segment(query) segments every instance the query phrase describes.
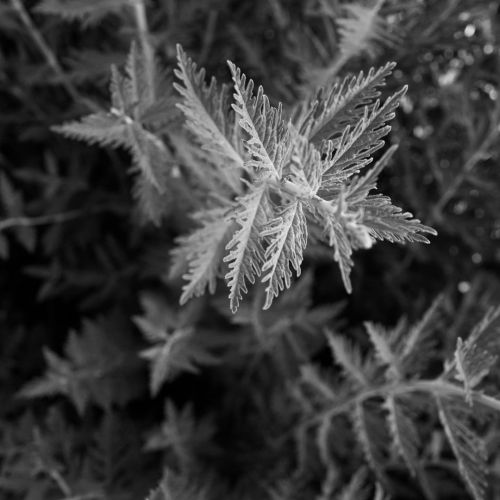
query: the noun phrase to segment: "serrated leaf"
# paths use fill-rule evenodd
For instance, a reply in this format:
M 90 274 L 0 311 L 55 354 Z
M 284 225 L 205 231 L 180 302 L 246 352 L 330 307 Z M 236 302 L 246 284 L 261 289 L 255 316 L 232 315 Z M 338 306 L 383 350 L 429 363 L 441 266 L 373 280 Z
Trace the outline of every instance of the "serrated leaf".
M 134 80 L 136 76 L 122 77 L 116 68 L 112 68 L 112 98 L 114 105 L 111 111 L 125 126 L 127 145 L 139 170 L 160 193 L 166 188 L 159 183 L 160 173 L 167 164 L 171 163 L 171 155 L 162 140 L 154 134 L 145 129 L 137 119 L 139 111 L 137 102 L 142 88 L 146 83 Z
M 150 435 L 146 442 L 145 449 L 149 451 L 165 450 L 169 449 L 183 466 L 189 466 L 193 459 L 193 451 L 202 447 L 205 451 L 215 448 L 213 440 L 216 429 L 213 421 L 209 415 L 201 418 L 197 418 L 192 405 L 188 404 L 181 408 L 176 407 L 171 400 L 167 400 L 165 404 L 165 414 L 163 423 L 155 432 Z
M 362 222 L 369 230 L 371 235 L 375 238 L 392 242 L 403 243 L 408 242 L 431 243 L 422 233 L 434 235 L 438 234 L 434 229 L 421 223 L 418 219 L 412 219 L 413 215 L 408 212 L 403 212 L 401 208 L 392 205 L 390 198 L 383 195 L 369 195 L 364 202 L 357 204 L 363 211 Z
M 209 351 L 212 347 L 208 333 L 196 331 L 193 327 L 182 327 L 171 331 L 165 330 L 156 332 L 158 336 L 162 336 L 161 340 L 154 342 L 152 346 L 141 351 L 140 356 L 148 361 L 150 366 L 150 391 L 153 396 L 157 395 L 164 383 L 171 380 L 183 372 L 198 374 L 201 366 L 218 364 L 221 360 Z M 148 331 L 150 326 L 145 318 L 137 318 L 136 323 L 142 331 Z M 144 334 L 147 339 L 152 339 L 150 331 Z
M 347 225 L 349 218 L 345 218 L 341 210 L 331 205 L 324 209 L 319 209 L 316 213 L 328 243 L 334 250 L 333 258 L 338 264 L 344 286 L 349 295 L 352 291 L 352 286 L 350 278 L 351 270 L 354 264 L 352 259 L 353 247 L 353 243 L 359 248 L 367 244 L 371 244 L 371 240 L 354 242 Z M 366 232 L 361 229 L 362 233 L 358 235 L 360 239 L 366 238 Z M 351 230 L 357 227 L 354 218 L 351 225 Z
M 376 188 L 377 186 L 378 177 L 382 171 L 388 164 L 398 147 L 397 145 L 393 145 L 385 152 L 373 167 L 365 175 L 353 178 L 348 186 L 346 190 L 346 198 L 347 202 L 355 205 L 356 203 L 363 202 L 367 197 L 370 191 Z
M 37 397 L 61 394 L 67 396 L 82 415 L 90 402 L 107 409 L 113 404 L 122 405 L 134 398 L 141 389 L 137 373 L 139 366 L 136 361 L 135 347 L 126 330 L 120 329 L 121 322 L 112 316 L 101 318 L 97 321 L 85 321 L 81 333 L 70 332 L 64 348 L 65 357 L 59 356 L 45 347 L 44 354 L 48 370 L 43 376 L 27 384 L 19 393 L 24 397 Z
M 245 142 L 250 157 L 245 164 L 251 170 L 258 171 L 262 170 L 269 176 L 276 179 L 280 179 L 283 166 L 289 155 L 291 146 L 289 127 L 283 120 L 283 113 L 281 104 L 276 108 L 270 105 L 269 99 L 264 93 L 262 86 L 257 89 L 256 95 L 253 94 L 254 86 L 253 80 L 247 78 L 233 63 L 228 61 L 235 87 L 234 96 L 236 103 L 232 106 L 239 118 L 239 125 L 249 135 Z
M 170 195 L 173 190 L 170 181 L 172 180 L 169 174 L 171 168 L 175 168 L 175 162 L 169 161 L 164 164 L 165 168 L 158 172 L 158 177 L 159 185 L 164 187 L 161 192 L 143 175 L 136 175 L 132 187 L 132 195 L 136 203 L 140 224 L 147 224 L 151 223 L 158 227 L 171 209 L 171 198 L 165 192 L 167 188 Z
M 311 203 L 321 185 L 321 181 L 324 168 L 324 163 L 322 160 L 320 151 L 311 143 L 302 136 L 293 133 L 293 144 L 292 153 L 282 172 L 282 177 L 280 186 L 284 194 L 293 198 L 299 199 L 306 204 Z M 311 205 L 310 209 L 314 210 Z
M 300 275 L 304 249 L 307 243 L 307 226 L 301 203 L 296 201 L 283 208 L 277 217 L 266 224 L 259 236 L 266 238 L 268 244 L 264 257 L 265 261 L 262 267 L 262 283 L 268 282 L 265 290 L 266 298 L 264 309 L 268 309 L 271 305 L 274 298 L 278 296 L 279 292 L 290 287 L 292 274 L 290 266 L 295 270 L 296 274 Z
M 473 402 L 472 395 L 472 390 L 479 385 L 482 380 L 486 377 L 497 360 L 500 347 L 500 342 L 497 337 L 500 332 L 500 309 L 496 309 L 488 312 L 483 319 L 474 329 L 470 336 L 464 341 L 460 338 L 457 339 L 457 346 L 454 354 L 455 368 L 456 369 L 455 378 L 463 383 L 465 391 L 466 401 L 472 406 Z
M 337 186 L 339 182 L 348 178 L 358 172 L 372 161 L 372 155 L 385 144 L 383 139 L 390 130 L 390 126 L 385 124 L 394 117 L 396 108 L 407 89 L 403 88 L 388 98 L 381 105 L 378 100 L 371 106 L 365 107 L 363 115 L 355 125 L 346 127 L 342 133 L 335 151 L 324 174 L 322 189 L 327 190 L 331 187 Z
M 407 333 L 402 340 L 400 349 L 401 365 L 407 374 L 416 375 L 432 360 L 430 354 L 424 358 L 421 354 L 422 352 L 431 353 L 435 350 L 436 339 L 432 334 L 434 333 L 439 320 L 438 312 L 443 302 L 443 296 L 438 296 L 432 303 L 423 316 L 419 321 L 410 327 Z
M 475 500 L 484 500 L 487 486 L 487 474 L 488 468 L 486 450 L 483 442 L 474 431 L 470 423 L 470 410 L 460 398 L 440 396 L 435 395 L 439 411 L 439 417 L 445 431 L 446 435 L 456 457 L 461 475 L 467 485 Z
M 74 121 L 58 126 L 52 127 L 52 130 L 69 138 L 84 141 L 90 144 L 97 144 L 106 147 L 118 148 L 119 147 L 129 147 L 129 144 L 126 133 L 126 126 L 124 122 L 119 120 L 117 116 L 110 113 L 106 113 L 102 112 L 86 116 L 79 121 Z
M 412 401 L 407 398 L 390 394 L 385 398 L 384 407 L 387 411 L 387 420 L 394 447 L 398 453 L 404 460 L 411 473 L 416 476 L 419 468 L 418 461 L 418 449 L 420 441 L 417 429 L 410 412 L 409 405 Z
M 371 105 L 380 95 L 379 87 L 384 86 L 386 79 L 394 69 L 395 63 L 388 63 L 377 70 L 372 67 L 366 75 L 362 71 L 356 76 L 348 76 L 340 83 L 335 83 L 328 89 L 320 89 L 302 105 L 300 110 L 296 111 L 297 117 L 294 122 L 300 133 L 309 137 L 314 144 L 319 144 L 324 140 L 330 140 L 340 135 L 348 125 L 354 126 L 363 116 L 365 107 Z
M 344 375 L 357 386 L 365 387 L 371 385 L 369 365 L 366 363 L 358 346 L 339 335 L 327 331 L 326 333 L 328 342 L 334 359 L 342 368 Z
M 182 97 L 182 101 L 178 106 L 186 116 L 186 126 L 200 144 L 203 150 L 209 154 L 210 161 L 220 168 L 224 164 L 224 170 L 233 170 L 233 181 L 237 183 L 241 170 L 244 166 L 244 159 L 233 141 L 233 130 L 235 119 L 234 113 L 231 109 L 229 101 L 230 94 L 227 86 L 217 87 L 216 79 L 212 78 L 208 86 L 205 82 L 205 70 L 199 68 L 185 53 L 179 44 L 177 48 L 178 68 L 174 72 L 181 83 L 175 83 L 174 87 Z
M 147 66 L 147 62 L 144 54 L 139 52 L 135 43 L 136 42 L 132 42 L 124 69 L 126 77 L 123 81 L 122 90 L 126 107 L 124 111 L 140 123 L 144 111 L 155 103 L 155 79 L 153 74 L 149 78 L 148 71 L 152 70 Z
M 227 233 L 231 226 L 231 221 L 224 216 L 225 209 L 217 208 L 199 214 L 194 217 L 202 222 L 202 226 L 186 236 L 179 237 L 177 241 L 178 245 L 173 252 L 174 258 L 186 260 L 188 269 L 183 277 L 187 282 L 183 287 L 179 303 L 184 304 L 191 298 L 203 295 L 206 289 L 211 293 L 215 292 L 217 275 Z
M 388 377 L 398 379 L 402 376 L 399 357 L 389 333 L 382 327 L 366 321 L 365 326 L 371 342 L 375 350 L 375 354 L 382 364 L 386 365 Z
M 151 294 L 145 294 L 140 298 L 145 314 L 133 317 L 134 322 L 150 345 L 140 352 L 140 357 L 149 361 L 150 375 L 150 391 L 153 396 L 159 392 L 164 383 L 173 379 L 183 372 L 187 372 L 197 374 L 203 366 L 218 364 L 220 360 L 215 351 L 228 344 L 225 336 L 195 326 L 197 318 L 196 309 L 196 304 L 192 303 L 183 309 L 173 309 L 167 301 L 160 296 Z
M 385 450 L 387 441 L 384 431 L 384 426 L 383 421 L 373 407 L 369 411 L 363 402 L 359 402 L 354 405 L 351 415 L 356 437 L 360 444 L 367 462 L 370 467 L 377 475 L 380 479 L 384 479 L 384 472 L 383 465 L 385 462 Z
M 153 104 L 155 95 L 154 82 L 147 78 L 143 57 L 138 52 L 132 43 L 123 75 L 115 66 L 111 67 L 111 94 L 112 106 L 109 113 L 96 113 L 83 118 L 78 122 L 72 122 L 52 128 L 53 130 L 73 139 L 83 140 L 92 144 L 115 147 L 124 147 L 130 152 L 136 167 L 149 183 L 157 190 L 160 195 L 164 194 L 167 188 L 165 181 L 168 177 L 168 166 L 172 164 L 172 155 L 160 138 L 145 128 L 141 122 L 141 114 Z M 159 218 L 157 214 L 161 209 L 154 210 L 144 204 L 147 213 L 152 215 L 157 223 Z M 145 186 L 139 182 L 136 192 L 140 194 L 146 190 Z
M 239 205 L 234 214 L 234 220 L 240 227 L 235 232 L 226 247 L 229 252 L 223 260 L 228 263 L 229 270 L 225 277 L 230 291 L 229 295 L 231 311 L 236 312 L 243 293 L 247 293 L 247 282 L 254 284 L 256 276 L 260 276 L 262 265 L 264 261 L 264 250 L 259 236 L 261 232 L 267 216 L 266 212 L 263 206 L 266 202 L 267 188 L 265 183 L 253 188 L 245 195 L 239 198 Z

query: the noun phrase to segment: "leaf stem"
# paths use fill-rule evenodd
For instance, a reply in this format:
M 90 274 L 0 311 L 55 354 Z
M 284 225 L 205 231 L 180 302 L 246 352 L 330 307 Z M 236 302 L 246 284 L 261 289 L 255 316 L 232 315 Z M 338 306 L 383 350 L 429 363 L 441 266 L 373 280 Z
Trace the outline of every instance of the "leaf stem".
M 416 392 L 432 393 L 433 395 L 465 397 L 464 388 L 440 378 L 431 380 L 410 381 L 406 383 L 398 384 L 388 384 L 373 388 L 368 388 L 347 399 L 343 402 L 315 415 L 310 419 L 303 423 L 307 427 L 335 417 L 350 411 L 351 407 L 361 404 L 367 400 L 378 397 L 382 397 L 389 394 L 394 396 Z M 483 405 L 495 411 L 500 412 L 500 400 L 484 394 L 478 391 L 473 391 L 471 395 L 473 402 Z

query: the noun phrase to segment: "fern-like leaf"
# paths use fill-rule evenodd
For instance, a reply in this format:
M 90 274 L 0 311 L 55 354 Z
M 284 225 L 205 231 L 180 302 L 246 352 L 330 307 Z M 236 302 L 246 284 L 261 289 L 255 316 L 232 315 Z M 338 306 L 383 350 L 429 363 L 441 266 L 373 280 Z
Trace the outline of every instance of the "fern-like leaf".
M 412 219 L 413 215 L 408 212 L 403 212 L 401 208 L 393 205 L 389 197 L 382 195 L 371 195 L 358 205 L 361 209 L 363 213 L 362 222 L 368 229 L 371 235 L 375 238 L 392 242 L 402 243 L 409 242 L 430 243 L 427 237 L 422 234 L 423 233 L 434 235 L 438 234 L 434 229 L 421 223 L 419 219 Z
M 372 154 L 382 146 L 395 110 L 406 89 L 401 89 L 382 103 L 378 100 L 380 87 L 393 68 L 392 64 L 345 82 L 307 105 L 295 126 L 284 119 L 281 105 L 272 107 L 261 86 L 254 92 L 254 82 L 246 77 L 235 65 L 229 62 L 234 84 L 234 101 L 231 113 L 227 111 L 227 93 L 216 89 L 214 79 L 209 87 L 204 83 L 205 71 L 199 69 L 178 48 L 179 68 L 176 73 L 183 85 L 176 85 L 184 100 L 182 106 L 188 126 L 201 145 L 217 151 L 219 162 L 230 162 L 238 148 L 227 148 L 234 140 L 246 149 L 244 156 L 239 156 L 246 171 L 245 177 L 233 191 L 226 219 L 239 226 L 225 248 L 230 252 L 223 259 L 230 269 L 225 275 L 230 291 L 229 295 L 232 312 L 236 310 L 248 283 L 253 284 L 260 274 L 267 287 L 264 308 L 268 308 L 279 292 L 290 285 L 292 268 L 299 274 L 303 251 L 307 242 L 310 221 L 317 233 L 323 231 L 322 237 L 334 250 L 333 257 L 338 263 L 346 290 L 351 293 L 350 271 L 353 265 L 352 255 L 354 250 L 371 248 L 376 238 L 394 241 L 428 241 L 421 233 L 434 231 L 386 202 L 387 198 L 369 196 L 369 191 L 375 188 L 378 175 L 388 162 L 395 149 L 391 147 L 371 172 L 360 178 L 350 178 L 373 160 Z M 224 114 L 238 123 L 232 135 L 223 118 Z M 340 137 L 327 141 L 322 140 L 341 133 Z M 217 191 L 222 198 L 225 193 Z M 191 258 L 198 252 L 192 251 Z
M 94 114 L 84 118 L 79 122 L 73 122 L 54 127 L 55 131 L 72 138 L 102 145 L 115 147 L 120 146 L 125 147 L 131 154 L 136 167 L 157 190 L 160 194 L 164 194 L 167 188 L 163 182 L 167 177 L 165 173 L 167 165 L 172 165 L 172 155 L 160 138 L 145 128 L 141 122 L 141 115 L 154 103 L 155 89 L 151 87 L 152 83 L 146 78 L 144 63 L 134 44 L 132 44 L 123 75 L 115 66 L 111 67 L 111 92 L 112 106 L 110 112 Z
M 265 183 L 253 188 L 245 195 L 239 198 L 239 206 L 234 216 L 236 223 L 240 226 L 226 246 L 229 253 L 223 260 L 228 263 L 229 270 L 225 277 L 230 291 L 229 297 L 231 309 L 234 313 L 237 309 L 243 293 L 247 292 L 247 282 L 254 284 L 256 276 L 260 276 L 262 264 L 265 262 L 264 251 L 260 237 L 261 232 L 267 218 L 266 209 L 262 206 L 266 203 L 267 189 Z
M 477 326 L 468 338 L 464 341 L 460 338 L 457 339 L 457 345 L 454 356 L 455 367 L 456 371 L 455 378 L 463 382 L 466 396 L 466 401 L 472 406 L 473 402 L 472 395 L 472 391 L 489 373 L 498 358 L 498 354 L 500 350 L 500 341 L 497 339 L 500 332 L 500 308 L 489 311 L 485 317 Z
M 387 367 L 388 379 L 400 379 L 402 371 L 400 365 L 399 355 L 395 349 L 395 343 L 393 338 L 392 340 L 390 333 L 380 326 L 368 322 L 364 325 L 375 350 L 375 354 L 380 362 Z
M 363 213 L 359 210 L 353 210 L 345 200 L 345 193 L 339 192 L 337 204 L 322 202 L 319 206 L 315 214 L 317 220 L 320 224 L 326 237 L 327 242 L 334 250 L 334 260 L 338 263 L 344 285 L 347 292 L 351 294 L 352 288 L 350 274 L 353 264 L 352 255 L 354 250 L 362 248 L 367 249 L 373 245 L 373 240 L 370 235 L 368 228 L 363 224 L 362 217 Z
M 194 327 L 194 317 L 189 318 L 192 323 L 174 312 L 160 298 L 144 296 L 142 300 L 146 314 L 132 318 L 144 337 L 151 345 L 140 352 L 140 356 L 148 361 L 150 366 L 150 390 L 152 395 L 156 395 L 164 383 L 176 377 L 182 372 L 198 374 L 201 366 L 218 364 L 221 360 L 214 354 L 213 349 L 225 343 L 225 339 L 208 331 L 204 331 Z
M 142 117 L 145 111 L 149 109 L 155 102 L 155 86 L 154 75 L 150 81 L 147 75 L 150 70 L 146 65 L 146 61 L 144 56 L 137 48 L 136 44 L 132 42 L 124 69 L 126 77 L 123 81 L 123 86 L 124 100 L 126 104 L 126 110 L 124 109 L 128 115 L 132 116 L 138 121 L 142 121 Z
M 484 500 L 487 483 L 487 474 L 488 466 L 486 461 L 487 457 L 483 441 L 477 435 L 470 424 L 470 411 L 463 400 L 456 397 L 436 396 L 436 399 L 439 411 L 439 417 L 451 446 L 458 462 L 460 472 L 471 492 L 475 500 Z
M 140 80 L 136 80 L 136 75 L 130 72 L 128 77 L 122 77 L 117 69 L 113 67 L 111 89 L 114 106 L 111 111 L 116 117 L 118 121 L 124 124 L 126 128 L 128 146 L 136 165 L 141 173 L 161 192 L 164 188 L 158 181 L 159 174 L 171 156 L 162 140 L 154 134 L 145 129 L 138 120 L 139 116 L 138 104 L 142 90 L 146 83 Z M 135 118 L 131 117 L 128 113 L 132 113 Z
M 424 357 L 420 354 L 423 352 L 432 353 L 436 348 L 436 338 L 433 334 L 440 325 L 440 319 L 439 314 L 443 301 L 443 296 L 440 295 L 433 301 L 420 320 L 409 328 L 407 333 L 402 338 L 401 345 L 399 349 L 401 366 L 405 374 L 418 375 L 432 360 L 431 355 Z
M 279 292 L 290 287 L 292 274 L 290 265 L 300 276 L 303 254 L 307 241 L 307 226 L 305 216 L 300 201 L 295 201 L 284 208 L 276 218 L 267 224 L 261 232 L 259 236 L 267 238 L 268 242 L 264 257 L 265 261 L 262 267 L 263 276 L 262 283 L 268 282 L 265 290 L 266 298 L 264 309 L 268 309 L 271 305 L 274 297 L 278 296 Z
M 137 373 L 139 366 L 136 361 L 135 345 L 115 317 L 105 317 L 95 321 L 85 321 L 80 335 L 74 331 L 70 332 L 64 349 L 65 357 L 59 356 L 47 348 L 43 349 L 47 367 L 46 373 L 41 377 L 27 384 L 20 392 L 21 396 L 30 398 L 48 396 L 59 394 L 66 396 L 75 406 L 79 413 L 83 414 L 89 404 L 94 403 L 103 408 L 110 408 L 112 404 L 123 405 L 135 397 L 141 389 Z
M 69 138 L 84 141 L 90 144 L 97 144 L 106 147 L 110 147 L 114 148 L 123 147 L 127 148 L 129 144 L 127 137 L 125 123 L 118 120 L 116 116 L 111 113 L 106 113 L 102 112 L 86 116 L 79 121 L 70 122 L 60 126 L 53 126 L 53 130 Z
M 398 147 L 397 145 L 394 145 L 387 149 L 387 150 L 370 170 L 363 175 L 352 178 L 350 183 L 347 189 L 346 198 L 348 202 L 354 205 L 365 201 L 370 191 L 376 188 L 379 175 L 389 163 Z
M 384 421 L 375 408 L 368 409 L 363 402 L 355 404 L 351 415 L 356 437 L 360 444 L 367 462 L 372 469 L 377 475 L 379 479 L 384 480 L 384 472 L 383 465 L 385 461 L 384 456 L 384 451 L 387 438 L 384 428 Z
M 178 245 L 173 252 L 174 259 L 188 261 L 188 271 L 182 276 L 187 282 L 183 287 L 180 303 L 184 304 L 191 298 L 203 295 L 208 287 L 209 293 L 215 293 L 216 280 L 224 247 L 224 242 L 226 238 L 226 234 L 231 226 L 231 221 L 224 217 L 225 209 L 217 208 L 195 214 L 195 218 L 202 222 L 202 226 L 186 236 L 178 237 Z
M 148 438 L 145 446 L 146 450 L 160 450 L 171 449 L 175 455 L 179 464 L 188 466 L 192 460 L 194 448 L 200 448 L 209 449 L 214 447 L 212 441 L 216 430 L 214 424 L 210 416 L 202 418 L 197 418 L 192 405 L 188 404 L 181 408 L 176 407 L 172 401 L 167 399 L 164 411 L 165 415 L 162 425 L 152 433 Z
M 359 387 L 366 387 L 370 385 L 370 376 L 371 372 L 369 363 L 364 359 L 358 346 L 350 342 L 341 336 L 327 331 L 327 339 L 334 359 L 341 367 L 346 378 Z
M 324 225 L 328 240 L 329 245 L 334 248 L 334 253 L 333 258 L 338 263 L 343 283 L 346 290 L 349 295 L 352 291 L 352 286 L 350 278 L 351 270 L 354 264 L 352 257 L 353 252 L 348 235 L 345 230 L 345 227 L 340 218 L 330 216 L 326 220 Z
M 340 83 L 336 83 L 328 89 L 320 89 L 310 98 L 305 101 L 296 113 L 296 118 L 294 122 L 300 133 L 306 136 L 315 144 L 319 144 L 324 140 L 330 140 L 339 136 L 348 125 L 352 126 L 362 118 L 366 106 L 372 105 L 374 101 L 380 97 L 380 87 L 384 86 L 387 78 L 395 67 L 395 63 L 388 63 L 376 71 L 372 67 L 366 75 L 362 71 L 356 76 L 348 76 Z
M 283 166 L 290 152 L 289 128 L 283 121 L 283 115 L 281 103 L 277 108 L 271 106 L 268 98 L 264 93 L 262 86 L 257 89 L 257 94 L 253 96 L 254 83 L 252 79 L 247 80 L 245 75 L 232 63 L 228 62 L 232 75 L 235 87 L 235 102 L 232 106 L 239 118 L 239 125 L 249 135 L 245 142 L 250 158 L 246 163 L 249 169 L 257 171 L 264 170 L 269 177 L 280 179 Z
M 135 201 L 139 217 L 139 223 L 144 224 L 152 223 L 156 226 L 160 225 L 163 218 L 170 212 L 171 206 L 171 197 L 165 196 L 164 189 L 160 192 L 144 175 L 136 175 L 132 187 L 132 195 Z M 171 171 L 176 167 L 173 158 L 164 164 L 164 169 L 158 172 L 157 178 L 160 186 L 168 186 L 170 191 L 172 178 L 170 176 Z
M 180 82 L 173 85 L 182 97 L 182 102 L 178 104 L 186 118 L 186 125 L 204 150 L 210 155 L 211 162 L 217 165 L 223 164 L 225 169 L 234 170 L 234 174 L 238 179 L 241 169 L 245 166 L 244 160 L 238 148 L 233 141 L 235 117 L 229 103 L 230 94 L 226 85 L 219 89 L 213 77 L 208 86 L 205 82 L 205 69 L 197 69 L 197 66 L 186 54 L 178 44 L 177 48 L 178 68 L 174 71 Z
M 381 105 L 378 99 L 372 107 L 365 107 L 363 117 L 353 126 L 347 126 L 342 133 L 336 150 L 325 172 L 323 190 L 334 186 L 358 172 L 372 161 L 372 154 L 385 145 L 383 139 L 390 130 L 390 126 L 385 124 L 394 117 L 396 108 L 407 89 L 404 87 L 388 98 Z
M 410 472 L 416 477 L 419 468 L 418 461 L 418 449 L 420 441 L 416 426 L 411 416 L 409 398 L 400 396 L 388 395 L 384 402 L 384 407 L 387 412 L 387 420 L 388 426 L 393 442 L 394 447 L 398 453 L 404 460 Z

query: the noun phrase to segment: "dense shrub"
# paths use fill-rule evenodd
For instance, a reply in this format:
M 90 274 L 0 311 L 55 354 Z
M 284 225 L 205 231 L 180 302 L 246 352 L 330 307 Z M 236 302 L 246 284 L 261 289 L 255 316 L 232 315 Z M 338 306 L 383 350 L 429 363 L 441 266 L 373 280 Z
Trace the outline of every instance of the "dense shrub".
M 278 0 L 248 2 L 232 0 L 9 0 L 0 5 L 1 196 L 0 243 L 2 293 L 0 353 L 0 490 L 6 499 L 145 499 L 154 500 L 265 499 L 276 500 L 497 498 L 500 493 L 499 381 L 500 317 L 498 172 L 500 19 L 498 1 Z

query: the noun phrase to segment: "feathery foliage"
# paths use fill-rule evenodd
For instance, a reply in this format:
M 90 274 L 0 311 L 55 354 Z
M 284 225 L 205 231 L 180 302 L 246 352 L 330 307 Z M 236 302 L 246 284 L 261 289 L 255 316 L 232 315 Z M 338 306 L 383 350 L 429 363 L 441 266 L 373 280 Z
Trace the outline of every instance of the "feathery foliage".
M 180 0 L 151 1 L 141 0 L 7 0 L 0 5 L 0 139 L 0 280 L 5 290 L 0 303 L 0 497 L 8 499 L 71 500 L 381 500 L 492 499 L 500 497 L 499 450 L 499 231 L 498 171 L 500 108 L 498 94 L 499 6 L 488 0 L 414 2 L 407 0 L 267 0 L 251 2 Z
M 137 395 L 141 388 L 137 375 L 140 366 L 137 362 L 135 344 L 127 330 L 117 330 L 116 321 L 111 318 L 102 318 L 99 322 L 86 321 L 80 334 L 73 331 L 68 335 L 63 358 L 46 347 L 44 354 L 47 370 L 45 375 L 30 382 L 22 388 L 19 395 L 25 398 L 58 396 L 62 395 L 68 398 L 81 415 L 91 403 L 96 404 L 102 408 L 109 408 L 115 405 L 123 406 Z
M 200 365 L 210 365 L 220 363 L 219 359 L 211 350 L 224 344 L 224 339 L 209 332 L 197 332 L 194 322 L 193 309 L 181 312 L 174 311 L 158 297 L 144 296 L 141 301 L 145 312 L 145 316 L 135 316 L 134 321 L 147 341 L 151 346 L 141 351 L 139 355 L 150 363 L 150 390 L 152 395 L 156 395 L 164 383 L 184 371 L 198 374 Z
M 342 369 L 345 379 L 343 391 L 335 390 L 324 393 L 328 384 L 315 377 L 306 376 L 301 383 L 316 392 L 315 398 L 324 397 L 322 406 L 316 410 L 307 426 L 315 425 L 323 438 L 328 435 L 324 429 L 332 429 L 338 418 L 351 416 L 355 433 L 367 462 L 381 480 L 385 481 L 385 468 L 390 452 L 386 433 L 391 436 L 393 450 L 401 457 L 411 473 L 421 482 L 422 491 L 429 491 L 428 481 L 421 459 L 422 438 L 417 425 L 424 414 L 431 411 L 430 404 L 434 401 L 442 426 L 458 463 L 459 470 L 473 497 L 477 500 L 486 498 L 487 476 L 487 457 L 484 443 L 476 429 L 479 415 L 485 412 L 500 411 L 500 400 L 485 394 L 479 388 L 479 384 L 492 368 L 495 354 L 500 350 L 498 335 L 498 310 L 488 313 L 464 342 L 459 339 L 453 358 L 445 362 L 443 372 L 435 378 L 422 378 L 421 366 L 412 364 L 412 358 L 422 357 L 420 347 L 432 333 L 432 326 L 439 311 L 439 302 L 435 302 L 421 323 L 410 327 L 400 322 L 392 331 L 370 323 L 365 324 L 369 339 L 375 352 L 364 355 L 357 346 L 337 335 L 327 334 L 334 360 Z M 479 371 L 465 375 L 464 358 Z M 456 383 L 456 379 L 469 381 L 462 386 Z M 489 353 L 488 362 L 483 361 L 486 348 Z M 416 399 L 425 398 L 425 404 L 416 404 Z M 321 447 L 327 445 L 319 441 Z
M 236 229 L 226 246 L 228 253 L 223 258 L 229 269 L 225 276 L 230 292 L 229 296 L 232 311 L 237 309 L 244 293 L 260 276 L 263 283 L 267 283 L 264 308 L 269 308 L 279 292 L 291 285 L 292 268 L 299 277 L 307 238 L 308 224 L 318 224 L 325 234 L 325 242 L 334 249 L 334 258 L 339 264 L 346 289 L 351 292 L 350 274 L 353 250 L 371 247 L 375 238 L 393 241 L 428 241 L 422 234 L 435 232 L 392 205 L 387 197 L 367 194 L 375 188 L 376 174 L 360 181 L 352 176 L 372 161 L 372 156 L 384 143 L 383 138 L 390 130 L 388 123 L 406 89 L 395 93 L 382 104 L 376 98 L 380 95 L 378 90 L 392 70 L 392 64 L 358 77 L 326 91 L 302 106 L 294 123 L 286 119 L 282 107 L 273 107 L 260 86 L 254 95 L 254 85 L 234 64 L 230 63 L 234 86 L 234 118 L 227 109 L 225 88 L 219 95 L 214 79 L 208 88 L 203 80 L 205 74 L 178 48 L 179 69 L 177 73 L 183 84 L 176 87 L 182 98 L 180 106 L 186 116 L 187 127 L 229 173 L 224 178 L 235 172 L 242 180 L 236 200 L 226 199 L 223 206 L 227 207 L 224 219 L 236 223 Z M 214 270 L 219 251 L 196 250 L 197 242 L 194 235 L 206 234 L 202 231 L 180 240 L 184 252 L 192 256 L 197 267 L 207 258 L 204 268 Z M 185 275 L 190 282 L 184 290 L 195 290 L 198 295 L 206 283 L 214 283 L 203 273 Z M 240 132 L 231 134 L 222 118 L 225 106 L 229 124 L 235 122 Z M 389 160 L 385 156 L 375 169 L 377 175 Z M 233 137 L 243 143 L 234 147 L 228 140 Z M 220 220 L 221 234 L 228 225 Z M 369 179 L 371 183 L 364 189 L 360 188 Z M 212 233 L 215 243 L 220 238 Z M 188 241 L 192 246 L 192 250 L 185 245 Z
M 36 6 L 36 10 L 40 13 L 59 16 L 68 21 L 80 21 L 84 27 L 96 24 L 106 16 L 119 11 L 129 6 L 131 2 L 127 0 L 43 0 Z
M 179 249 L 173 254 L 187 259 L 188 272 L 183 275 L 188 282 L 184 287 L 181 302 L 202 294 L 208 288 L 213 293 L 223 242 L 227 253 L 221 257 L 229 269 L 224 276 L 228 286 L 231 310 L 236 311 L 243 296 L 259 276 L 266 285 L 264 308 L 268 309 L 280 291 L 291 286 L 293 269 L 299 277 L 304 252 L 307 245 L 309 224 L 319 224 L 325 235 L 325 242 L 334 249 L 334 259 L 338 262 L 346 291 L 351 292 L 350 272 L 353 265 L 352 254 L 355 249 L 371 247 L 375 239 L 397 242 L 414 241 L 429 242 L 422 233 L 436 234 L 434 230 L 413 219 L 411 215 L 392 205 L 389 197 L 369 194 L 376 186 L 376 177 L 389 160 L 386 155 L 363 181 L 352 176 L 374 160 L 372 155 L 383 146 L 395 109 L 406 90 L 402 89 L 380 104 L 379 89 L 393 68 L 392 64 L 332 87 L 302 105 L 301 118 L 293 122 L 286 118 L 282 106 L 272 106 L 261 85 L 254 94 L 254 82 L 246 77 L 233 63 L 229 63 L 234 85 L 234 101 L 231 105 L 227 86 L 219 88 L 214 78 L 208 86 L 205 82 L 205 70 L 198 68 L 179 46 L 176 75 L 180 82 L 173 85 L 182 98 L 178 106 L 185 116 L 185 126 L 198 145 L 203 159 L 214 166 L 227 189 L 219 193 L 202 226 L 190 235 L 179 238 Z M 111 146 L 124 145 L 129 149 L 138 168 L 140 182 L 157 189 L 140 190 L 143 208 L 154 194 L 168 196 L 168 167 L 176 161 L 161 139 L 143 127 L 140 115 L 153 104 L 154 89 L 149 88 L 138 52 L 133 45 L 128 59 L 125 78 L 114 68 L 111 89 L 113 105 L 109 114 L 90 115 L 80 122 L 70 123 L 55 129 L 70 137 Z M 152 206 L 145 210 L 152 221 L 158 222 L 162 214 Z

